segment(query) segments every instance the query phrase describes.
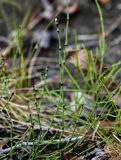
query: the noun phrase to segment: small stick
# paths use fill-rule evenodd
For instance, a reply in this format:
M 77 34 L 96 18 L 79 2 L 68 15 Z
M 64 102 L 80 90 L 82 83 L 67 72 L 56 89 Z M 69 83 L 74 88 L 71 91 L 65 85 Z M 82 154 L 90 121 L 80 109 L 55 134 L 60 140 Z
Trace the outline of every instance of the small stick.
M 117 45 L 121 42 L 121 35 L 119 35 L 116 39 L 111 42 L 110 41 L 110 45 L 111 47 Z
M 61 141 L 61 143 L 74 142 L 78 140 L 80 140 L 84 137 L 82 136 L 78 136 L 80 137 L 70 137 L 64 138 L 60 140 L 60 139 L 51 140 L 47 140 L 43 141 L 43 143 L 42 144 L 38 141 L 32 142 L 19 142 L 21 143 L 11 148 L 6 148 L 8 149 L 1 150 L 0 154 L 4 154 L 7 153 L 12 150 L 16 148 L 18 148 L 22 146 L 27 146 L 40 145 L 53 144 L 58 144 L 59 142 L 59 145 Z
M 106 32 L 106 37 L 108 37 L 119 25 L 120 27 L 121 21 L 121 17 L 120 15 L 114 23 L 113 21 L 113 23 Z

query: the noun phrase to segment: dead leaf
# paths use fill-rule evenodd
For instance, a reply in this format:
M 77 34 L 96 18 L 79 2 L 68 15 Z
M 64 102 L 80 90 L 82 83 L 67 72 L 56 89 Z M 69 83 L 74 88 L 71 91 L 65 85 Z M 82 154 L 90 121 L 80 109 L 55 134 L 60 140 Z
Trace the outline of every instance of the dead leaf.
M 73 49 L 69 48 L 67 50 L 67 56 L 66 57 L 67 61 L 73 64 L 77 67 L 78 66 L 79 68 L 80 66 L 82 70 L 87 70 L 88 57 L 87 59 L 86 54 L 84 50 L 82 49 L 81 49 L 77 51 Z
M 92 61 L 88 62 L 89 60 L 89 55 L 87 55 L 83 49 L 77 50 L 76 52 L 76 50 L 71 48 L 67 48 L 67 54 L 66 58 L 67 62 L 74 64 L 76 67 L 80 67 L 84 73 L 87 73 L 88 65 L 88 63 L 92 63 L 91 64 L 90 66 L 92 71 L 94 70 L 94 65 Z M 96 71 L 97 77 L 101 75 L 99 74 L 102 74 L 102 76 L 100 80 L 102 80 L 103 83 L 101 88 L 99 92 L 99 96 L 104 96 L 102 95 L 106 94 L 107 90 L 112 92 L 113 91 L 117 88 L 118 85 L 117 84 L 115 81 L 114 79 L 113 81 L 113 76 L 111 76 L 105 80 L 106 75 L 108 74 L 108 70 L 109 70 L 107 66 L 105 64 L 101 65 L 101 63 L 97 58 L 93 57 L 95 61 Z M 114 96 L 113 99 L 114 100 L 116 105 L 121 108 L 121 95 L 117 96 L 119 97 Z M 89 81 L 90 77 L 87 76 L 89 75 L 86 75 Z M 94 76 L 94 81 L 96 84 L 96 80 Z M 73 75 L 77 74 L 75 73 L 77 72 L 73 72 Z M 103 67 L 102 68 L 102 69 L 99 68 Z M 99 83 L 98 81 L 97 83 Z
M 91 70 L 94 70 L 94 64 L 93 64 L 91 56 L 88 54 L 88 55 L 86 54 L 84 49 L 76 50 L 71 48 L 67 48 L 66 53 L 67 51 L 67 55 L 66 57 L 67 61 L 73 64 L 77 67 L 78 66 L 79 68 L 80 66 L 82 70 L 85 71 L 88 69 L 88 63 L 91 63 L 91 66 L 89 66 L 93 69 Z M 105 73 L 103 72 L 107 71 L 107 66 L 104 65 L 102 66 L 101 63 L 94 55 L 93 58 L 94 58 L 97 72 L 98 73 L 101 67 L 102 67 L 101 71 L 101 73 Z M 90 62 L 88 62 L 89 60 L 90 58 Z
M 70 0 L 69 3 L 69 5 L 68 10 L 69 14 L 75 14 L 73 13 L 77 12 L 78 8 L 78 0 L 72 1 L 74 0 Z M 59 0 L 59 2 L 57 4 L 57 10 L 61 13 L 62 13 L 66 14 L 67 12 L 67 6 L 66 8 L 67 5 L 65 0 Z
M 85 74 L 88 68 L 88 63 L 90 63 L 91 70 L 93 71 L 94 69 L 94 63 L 90 55 L 87 55 L 84 50 L 84 49 L 77 50 L 77 51 L 71 48 L 68 48 L 67 51 L 67 61 L 73 64 L 77 67 L 80 67 Z M 98 59 L 94 56 L 93 55 L 94 62 L 95 60 L 96 73 L 97 75 L 95 76 L 100 76 L 102 73 L 104 76 L 102 76 L 102 80 L 109 91 L 114 91 L 117 87 L 117 85 L 115 81 L 114 81 L 112 76 L 111 75 L 108 79 L 107 78 L 104 82 L 103 78 L 105 78 L 105 73 L 106 74 L 107 74 L 108 68 L 104 63 L 102 67 L 100 60 Z M 101 92 L 100 90 L 100 95 L 104 94 L 106 92 L 105 87 L 102 87 Z M 88 62 L 89 60 L 90 58 L 90 62 Z M 87 77 L 88 79 L 91 77 Z M 95 78 L 94 76 L 94 80 L 95 82 Z
M 98 1 L 102 4 L 105 4 L 109 2 L 111 0 L 100 0 Z

